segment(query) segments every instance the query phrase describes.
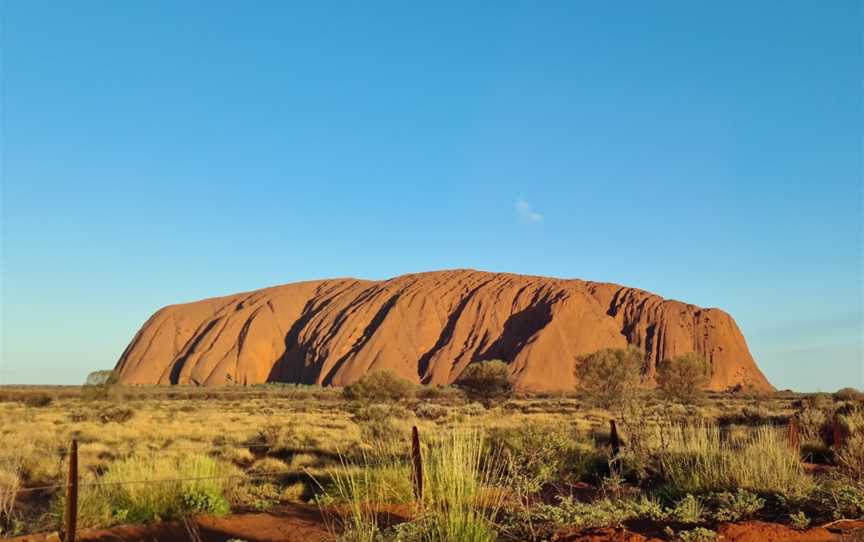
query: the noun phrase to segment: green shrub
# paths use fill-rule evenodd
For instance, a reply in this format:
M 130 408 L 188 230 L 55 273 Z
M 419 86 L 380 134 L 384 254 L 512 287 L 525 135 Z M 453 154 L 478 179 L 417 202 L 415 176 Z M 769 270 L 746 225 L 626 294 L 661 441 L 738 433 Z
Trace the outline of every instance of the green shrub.
M 508 365 L 502 361 L 492 360 L 468 365 L 456 381 L 456 386 L 463 390 L 470 400 L 480 402 L 488 408 L 496 402 L 508 397 L 512 391 L 512 382 Z
M 192 514 L 204 514 L 225 515 L 230 511 L 230 507 L 227 501 L 220 491 L 215 491 L 208 488 L 190 488 L 185 490 L 181 495 L 182 508 L 185 513 Z
M 343 397 L 350 400 L 373 402 L 394 402 L 409 398 L 414 394 L 416 386 L 388 370 L 380 370 L 365 375 L 357 381 L 343 388 Z
M 799 512 L 789 514 L 790 523 L 794 529 L 803 530 L 810 526 L 811 521 L 807 514 L 802 511 L 797 511 Z
M 844 518 L 864 518 L 864 480 L 853 480 L 843 477 L 833 477 L 822 481 L 813 493 L 810 499 L 810 504 L 816 513 L 827 518 L 839 519 Z
M 636 499 L 602 499 L 591 502 L 580 502 L 569 496 L 559 497 L 558 503 L 554 505 L 542 504 L 537 507 L 535 513 L 535 521 L 549 524 L 559 527 L 568 527 L 581 530 L 586 529 L 605 527 L 620 527 L 627 521 L 639 518 L 646 518 L 657 520 L 666 518 L 669 513 L 656 501 L 643 497 Z
M 714 514 L 714 519 L 718 521 L 737 521 L 751 517 L 765 506 L 765 500 L 753 493 L 739 488 L 734 493 L 728 492 L 723 492 L 713 495 L 713 500 L 717 509 Z
M 606 409 L 621 405 L 638 387 L 645 353 L 633 347 L 629 347 L 625 349 L 617 348 L 603 349 L 578 359 L 575 370 L 575 374 L 579 391 L 587 396 L 592 402 Z
M 668 397 L 686 403 L 692 402 L 701 392 L 701 388 L 708 384 L 710 377 L 710 367 L 706 360 L 699 355 L 692 352 L 664 360 L 657 367 L 657 384 L 662 393 Z
M 677 503 L 671 514 L 676 520 L 682 523 L 698 523 L 702 521 L 705 513 L 705 509 L 700 499 L 691 494 L 688 494 Z
M 500 452 L 502 458 L 511 475 L 511 482 L 516 490 L 525 493 L 536 493 L 547 483 L 554 482 L 568 483 L 578 481 L 588 473 L 592 459 L 597 453 L 591 444 L 580 441 L 576 435 L 565 427 L 549 424 L 530 425 L 517 429 L 499 429 L 491 431 L 489 440 L 492 449 Z
M 670 532 L 672 528 L 668 528 L 667 534 L 673 535 L 672 541 L 677 542 L 713 542 L 717 540 L 717 533 L 709 529 L 702 527 L 694 528 L 696 529 L 680 531 L 676 533 Z

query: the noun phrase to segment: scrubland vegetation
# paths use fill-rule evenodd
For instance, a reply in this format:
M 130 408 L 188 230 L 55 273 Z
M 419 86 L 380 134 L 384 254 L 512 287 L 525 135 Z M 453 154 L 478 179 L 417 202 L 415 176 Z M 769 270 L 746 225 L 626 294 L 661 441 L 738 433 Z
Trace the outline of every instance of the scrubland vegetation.
M 72 438 L 78 439 L 81 480 L 79 524 L 84 527 L 158 521 L 201 513 L 214 514 L 267 510 L 284 503 L 303 502 L 319 505 L 335 538 L 346 541 L 430 541 L 549 540 L 558 535 L 597 528 L 649 524 L 667 540 L 713 540 L 718 524 L 753 519 L 778 522 L 798 529 L 843 518 L 864 518 L 864 398 L 852 389 L 832 395 L 699 393 L 699 361 L 679 360 L 664 367 L 659 391 L 640 390 L 631 379 L 620 386 L 588 386 L 569 394 L 514 394 L 499 364 L 478 364 L 455 387 L 415 387 L 389 373 L 374 373 L 343 390 L 287 385 L 218 389 L 118 387 L 105 381 L 80 388 L 0 388 L 0 535 L 58 529 L 65 493 L 54 485 L 64 483 L 66 450 Z M 598 376 L 625 366 L 639 367 L 627 351 L 600 353 L 579 370 Z M 423 493 L 417 497 L 410 448 L 411 426 L 419 428 L 423 461 Z M 609 420 L 614 419 L 621 440 L 614 455 Z M 797 438 L 789 437 L 789 418 L 796 419 Z

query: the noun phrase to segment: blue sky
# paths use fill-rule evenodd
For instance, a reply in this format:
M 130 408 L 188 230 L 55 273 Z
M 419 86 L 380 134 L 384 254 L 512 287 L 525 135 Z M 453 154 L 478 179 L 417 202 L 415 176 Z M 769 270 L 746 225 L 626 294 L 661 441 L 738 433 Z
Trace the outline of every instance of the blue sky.
M 78 383 L 92 369 L 110 368 L 149 313 L 166 304 L 311 278 L 342 276 L 383 278 L 414 271 L 462 267 L 618 282 L 696 304 L 724 308 L 737 319 L 761 368 L 778 388 L 831 390 L 850 385 L 864 387 L 862 232 L 862 4 L 858 2 L 389 2 L 42 2 L 2 1 L 2 196 L 0 331 L 0 383 Z

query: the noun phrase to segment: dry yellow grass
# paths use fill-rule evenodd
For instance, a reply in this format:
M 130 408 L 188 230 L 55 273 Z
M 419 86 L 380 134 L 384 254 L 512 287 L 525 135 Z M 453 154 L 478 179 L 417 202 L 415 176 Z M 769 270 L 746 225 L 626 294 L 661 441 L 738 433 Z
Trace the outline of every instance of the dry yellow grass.
M 63 483 L 65 450 L 73 438 L 78 438 L 80 471 L 83 482 L 101 479 L 109 472 L 115 472 L 118 464 L 147 463 L 159 458 L 168 462 L 194 453 L 211 457 L 224 469 L 266 475 L 288 471 L 322 471 L 337 454 L 368 449 L 364 427 L 375 422 L 364 422 L 336 393 L 324 392 L 317 399 L 298 392 L 297 397 L 253 390 L 234 390 L 225 393 L 143 388 L 116 391 L 94 400 L 83 398 L 73 388 L 62 388 L 47 407 L 32 407 L 1 392 L 0 415 L 0 514 L 12 507 L 14 488 Z M 417 425 L 425 440 L 457 427 L 465 429 L 518 429 L 539 424 L 549 424 L 588 434 L 608 434 L 609 412 L 589 406 L 572 396 L 515 399 L 490 409 L 474 404 L 442 400 L 446 413 L 433 420 L 413 414 L 419 403 L 436 401 L 424 398 L 395 408 L 389 436 L 400 449 L 406 447 L 411 425 Z M 789 412 L 792 398 L 772 401 L 718 396 L 695 408 L 657 403 L 639 413 L 650 421 L 672 413 L 686 418 L 697 415 L 708 418 L 757 409 L 771 416 Z M 273 501 L 298 499 L 307 487 L 293 480 L 280 487 L 275 479 L 250 489 L 228 488 L 244 496 L 241 506 L 259 507 Z

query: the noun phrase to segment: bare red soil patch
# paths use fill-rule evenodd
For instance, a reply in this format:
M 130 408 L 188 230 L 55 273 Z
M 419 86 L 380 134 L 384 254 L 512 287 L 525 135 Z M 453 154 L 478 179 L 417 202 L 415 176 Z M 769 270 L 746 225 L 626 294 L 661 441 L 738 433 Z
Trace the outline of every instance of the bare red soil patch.
M 718 533 L 720 540 L 732 542 L 762 542 L 771 541 L 794 542 L 831 542 L 845 540 L 854 540 L 851 535 L 864 531 L 864 521 L 846 521 L 825 527 L 817 527 L 802 531 L 795 530 L 784 525 L 754 521 L 735 524 L 724 524 L 719 527 Z
M 267 513 L 241 514 L 224 517 L 197 517 L 195 523 L 202 542 L 225 542 L 231 539 L 238 539 L 250 542 L 328 542 L 333 539 L 328 533 L 320 512 L 314 507 L 301 505 L 282 506 Z M 850 542 L 864 540 L 864 520 L 839 522 L 835 524 L 799 531 L 783 525 L 758 521 L 722 524 L 718 528 L 718 542 Z M 125 526 L 99 530 L 84 530 L 79 532 L 78 541 L 87 542 L 189 542 L 190 534 L 181 522 L 167 522 L 157 524 L 138 526 Z M 657 528 L 647 529 L 643 533 L 621 528 L 602 528 L 579 532 L 561 532 L 553 539 L 557 542 L 663 542 L 663 538 L 657 538 Z M 43 534 L 4 539 L 10 542 L 51 542 L 59 540 L 56 533 Z
M 203 542 L 224 542 L 230 539 L 239 539 L 251 542 L 322 542 L 330 539 L 319 511 L 315 507 L 295 505 L 276 508 L 267 513 L 240 514 L 223 517 L 212 517 L 204 516 L 196 518 L 195 523 L 198 529 L 198 534 Z M 190 535 L 182 522 L 168 522 L 139 526 L 125 526 L 101 530 L 84 530 L 79 532 L 77 539 L 83 542 L 132 542 L 157 540 L 161 542 L 190 542 Z M 58 539 L 56 534 L 31 535 L 10 539 L 14 542 L 47 542 Z
M 581 532 L 563 535 L 559 535 L 555 538 L 556 542 L 664 542 L 656 538 L 647 537 L 641 534 L 632 532 L 625 529 L 602 528 L 585 532 Z

